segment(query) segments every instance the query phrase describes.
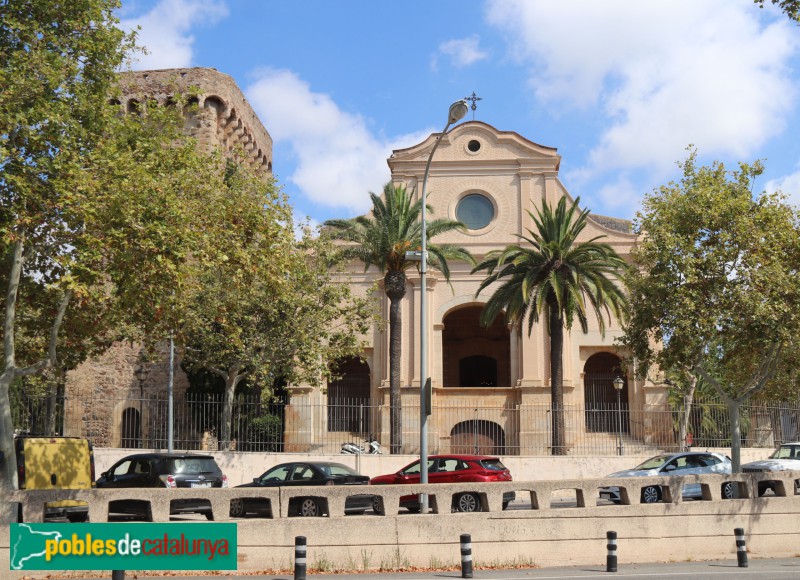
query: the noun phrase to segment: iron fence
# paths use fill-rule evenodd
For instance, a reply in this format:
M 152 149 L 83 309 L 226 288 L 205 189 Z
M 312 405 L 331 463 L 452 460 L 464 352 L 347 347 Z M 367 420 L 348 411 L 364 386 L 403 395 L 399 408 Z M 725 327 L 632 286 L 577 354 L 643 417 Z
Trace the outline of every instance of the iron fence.
M 262 402 L 258 397 L 236 397 L 232 408 L 230 441 L 220 441 L 224 404 L 221 396 L 205 395 L 176 398 L 173 403 L 173 440 L 176 450 L 230 449 L 248 451 L 319 453 L 339 453 L 342 443 L 376 438 L 388 453 L 389 441 L 389 407 L 366 399 L 343 399 L 327 404 L 309 395 L 294 396 L 290 404 Z M 86 436 L 98 447 L 166 449 L 168 437 L 168 400 L 163 397 L 124 398 L 28 397 L 17 394 L 12 401 L 12 415 L 16 432 L 37 435 L 61 434 Z M 507 455 L 549 455 L 554 411 L 550 406 L 504 402 L 492 405 L 447 402 L 435 402 L 428 423 L 429 453 L 481 453 Z M 642 454 L 682 448 L 678 433 L 684 404 L 635 408 L 595 403 L 592 407 L 566 406 L 562 409 L 568 455 Z M 785 402 L 755 402 L 742 407 L 740 417 L 744 446 L 769 447 L 798 439 L 800 404 Z M 688 427 L 695 448 L 730 446 L 730 423 L 727 407 L 717 401 L 694 401 Z M 419 453 L 419 406 L 402 405 L 402 453 Z

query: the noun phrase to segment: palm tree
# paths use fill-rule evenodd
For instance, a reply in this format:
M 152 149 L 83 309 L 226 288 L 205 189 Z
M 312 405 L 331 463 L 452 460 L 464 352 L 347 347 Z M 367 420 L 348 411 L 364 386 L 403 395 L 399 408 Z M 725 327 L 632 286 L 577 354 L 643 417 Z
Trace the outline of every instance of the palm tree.
M 626 314 L 627 299 L 619 283 L 627 266 L 623 259 L 607 244 L 597 242 L 601 235 L 584 242 L 576 241 L 587 224 L 588 210 L 578 210 L 579 198 L 567 209 L 567 199 L 562 196 L 554 213 L 546 201 L 536 215 L 528 211 L 537 231 L 528 228 L 528 236 L 518 235 L 525 245 L 512 244 L 501 250 L 490 252 L 472 273 L 485 270 L 488 276 L 481 284 L 477 294 L 496 282 L 501 284 L 485 304 L 480 323 L 488 325 L 505 309 L 508 321 L 521 324 L 527 317 L 529 336 L 535 323 L 544 315 L 550 341 L 551 396 L 552 416 L 552 455 L 565 455 L 563 400 L 563 342 L 564 328 L 571 331 L 573 320 L 577 318 L 584 333 L 588 332 L 588 315 L 591 308 L 599 323 L 601 334 L 605 332 L 604 312 L 610 318 L 611 313 L 621 321 Z
M 408 192 L 404 186 L 393 186 L 391 182 L 385 185 L 382 197 L 370 192 L 372 204 L 371 217 L 364 216 L 343 220 L 329 220 L 324 223 L 332 238 L 350 243 L 342 247 L 340 258 L 347 260 L 358 260 L 364 263 L 365 271 L 375 265 L 384 275 L 384 290 L 390 302 L 389 324 L 390 328 L 390 447 L 392 453 L 400 453 L 402 442 L 402 429 L 400 387 L 401 333 L 401 300 L 406 294 L 406 270 L 416 266 L 419 262 L 407 259 L 406 252 L 421 249 L 421 222 L 422 200 L 412 201 L 413 192 Z M 460 259 L 474 266 L 475 262 L 468 250 L 458 246 L 428 244 L 428 264 L 441 272 L 448 281 L 450 276 L 447 260 Z M 431 238 L 447 232 L 466 229 L 462 222 L 446 219 L 436 219 L 427 222 L 427 237 Z M 426 206 L 427 211 L 432 212 L 431 206 Z

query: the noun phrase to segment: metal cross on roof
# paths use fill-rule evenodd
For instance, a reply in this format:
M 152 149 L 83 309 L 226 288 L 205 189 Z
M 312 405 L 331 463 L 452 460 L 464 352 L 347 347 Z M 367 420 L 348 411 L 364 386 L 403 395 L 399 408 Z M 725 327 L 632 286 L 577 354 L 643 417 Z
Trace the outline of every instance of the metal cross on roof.
M 477 101 L 482 100 L 482 98 L 477 96 L 475 92 L 473 91 L 471 96 L 465 97 L 466 102 L 467 101 L 471 101 L 471 109 L 473 112 L 473 121 L 475 116 L 475 112 L 477 108 Z

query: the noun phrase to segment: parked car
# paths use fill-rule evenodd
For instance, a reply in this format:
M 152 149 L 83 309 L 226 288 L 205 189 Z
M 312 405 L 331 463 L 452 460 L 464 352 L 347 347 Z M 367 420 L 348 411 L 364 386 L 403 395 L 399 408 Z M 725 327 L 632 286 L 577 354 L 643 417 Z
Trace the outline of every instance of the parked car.
M 800 471 L 800 442 L 791 442 L 782 444 L 772 453 L 768 459 L 752 462 L 742 465 L 742 473 L 758 473 L 784 471 Z M 770 490 L 775 494 L 775 482 L 769 481 L 764 481 L 758 483 L 758 495 L 760 496 Z
M 361 474 L 346 465 L 333 462 L 291 462 L 277 465 L 256 478 L 250 483 L 240 485 L 235 487 L 296 487 L 338 485 L 368 485 L 369 477 Z M 309 496 L 291 498 L 289 506 L 289 515 L 309 517 L 325 515 L 324 503 L 317 497 Z M 234 517 L 240 517 L 252 512 L 270 515 L 266 501 L 253 498 L 232 499 L 230 515 Z M 373 507 L 373 495 L 365 493 L 347 497 L 345 504 L 345 512 L 349 514 L 360 514 Z
M 428 483 L 497 482 L 513 481 L 510 472 L 497 457 L 470 455 L 436 455 L 428 457 Z M 370 485 L 415 484 L 420 482 L 420 461 L 416 460 L 396 473 L 374 477 L 370 481 Z M 467 512 L 481 511 L 480 496 L 474 492 L 466 492 L 454 497 L 451 507 L 452 511 Z M 401 496 L 400 506 L 412 512 L 421 511 L 418 495 Z M 502 506 L 505 510 L 509 503 L 515 499 L 515 492 L 504 492 Z M 374 509 L 380 512 L 380 506 L 376 505 Z
M 681 476 L 699 474 L 731 474 L 731 462 L 729 458 L 718 453 L 712 452 L 681 452 L 657 455 L 631 469 L 613 473 L 606 476 L 611 478 L 661 476 Z M 662 490 L 660 485 L 653 485 L 642 488 L 641 497 L 641 503 L 654 503 L 660 501 L 662 497 Z M 700 484 L 685 484 L 683 488 L 683 499 L 702 499 L 702 489 Z M 619 487 L 613 486 L 601 488 L 600 498 L 608 499 L 616 503 L 620 503 Z M 734 497 L 735 491 L 735 484 L 726 481 L 722 489 L 722 495 L 729 499 Z
M 80 437 L 41 437 L 19 436 L 14 440 L 17 462 L 19 488 L 27 490 L 41 490 L 64 489 L 72 490 L 87 489 L 94 487 L 95 468 L 92 444 L 87 439 Z M 60 500 L 46 503 L 44 516 L 45 522 L 57 518 L 66 518 L 71 522 L 82 522 L 88 520 L 88 505 L 85 501 L 69 500 Z M 21 504 L 17 520 L 22 521 Z
M 127 456 L 114 464 L 110 469 L 102 473 L 96 484 L 97 488 L 169 488 L 228 488 L 227 476 L 222 473 L 213 456 L 182 453 L 144 453 Z M 153 515 L 149 512 L 149 503 L 139 500 L 116 500 L 109 503 L 109 513 L 129 515 L 151 520 Z M 171 501 L 170 514 L 195 513 L 204 514 L 208 520 L 213 520 L 210 502 L 206 500 L 182 499 Z

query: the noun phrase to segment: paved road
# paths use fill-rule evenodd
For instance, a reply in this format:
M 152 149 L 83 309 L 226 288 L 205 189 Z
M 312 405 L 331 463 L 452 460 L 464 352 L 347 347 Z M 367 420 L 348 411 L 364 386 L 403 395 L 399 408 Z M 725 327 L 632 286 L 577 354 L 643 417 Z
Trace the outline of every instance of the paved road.
M 748 568 L 738 568 L 735 560 L 652 564 L 620 564 L 618 573 L 607 573 L 604 566 L 586 566 L 555 568 L 499 570 L 475 570 L 473 580 L 555 580 L 612 578 L 616 580 L 640 579 L 645 580 L 732 580 L 736 579 L 751 580 L 786 580 L 800 578 L 800 559 L 751 560 Z M 332 580 L 440 580 L 457 579 L 461 577 L 460 570 L 404 573 L 359 574 L 355 575 L 341 574 L 307 575 L 307 579 Z M 211 576 L 170 576 L 168 580 L 243 580 L 292 580 L 293 575 L 255 575 L 241 576 L 224 574 Z M 126 579 L 150 577 L 136 573 L 126 575 Z

